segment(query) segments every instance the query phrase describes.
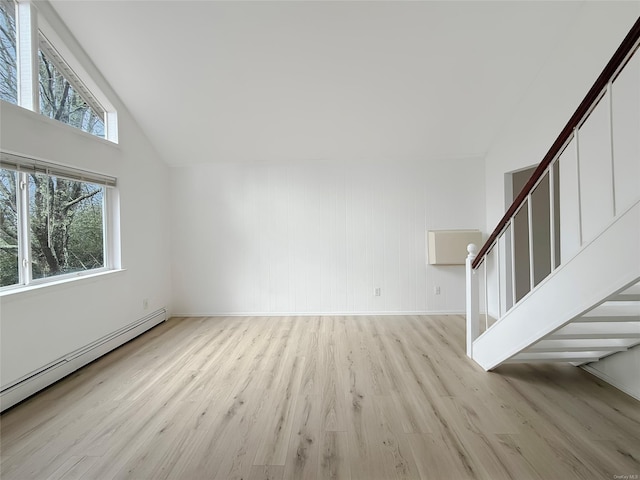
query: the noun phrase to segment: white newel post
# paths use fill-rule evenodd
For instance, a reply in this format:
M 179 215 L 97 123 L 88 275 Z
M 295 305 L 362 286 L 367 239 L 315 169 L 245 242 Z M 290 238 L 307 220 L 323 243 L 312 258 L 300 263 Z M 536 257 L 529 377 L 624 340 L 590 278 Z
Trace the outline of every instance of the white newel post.
M 467 246 L 468 255 L 466 259 L 466 351 L 468 356 L 472 358 L 473 341 L 479 336 L 479 283 L 478 276 L 472 267 L 473 262 L 476 257 L 479 248 L 473 243 Z

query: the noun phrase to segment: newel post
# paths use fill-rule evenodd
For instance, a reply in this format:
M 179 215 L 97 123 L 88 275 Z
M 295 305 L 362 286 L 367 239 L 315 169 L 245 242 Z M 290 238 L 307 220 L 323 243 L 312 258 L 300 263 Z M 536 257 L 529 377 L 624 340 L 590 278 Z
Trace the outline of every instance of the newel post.
M 478 276 L 473 269 L 472 265 L 478 251 L 478 247 L 472 243 L 467 246 L 468 255 L 466 259 L 466 352 L 468 356 L 472 358 L 473 341 L 479 336 L 479 283 Z

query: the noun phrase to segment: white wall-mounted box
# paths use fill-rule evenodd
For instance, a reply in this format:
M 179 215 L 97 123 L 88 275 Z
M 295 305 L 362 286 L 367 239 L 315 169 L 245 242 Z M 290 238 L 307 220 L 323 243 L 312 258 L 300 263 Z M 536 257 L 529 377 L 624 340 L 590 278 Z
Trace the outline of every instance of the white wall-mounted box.
M 478 230 L 433 230 L 427 232 L 428 254 L 428 258 L 429 264 L 436 265 L 458 265 L 465 264 L 465 260 L 468 254 L 467 249 L 468 244 L 473 243 L 480 247 L 482 246 L 482 233 Z

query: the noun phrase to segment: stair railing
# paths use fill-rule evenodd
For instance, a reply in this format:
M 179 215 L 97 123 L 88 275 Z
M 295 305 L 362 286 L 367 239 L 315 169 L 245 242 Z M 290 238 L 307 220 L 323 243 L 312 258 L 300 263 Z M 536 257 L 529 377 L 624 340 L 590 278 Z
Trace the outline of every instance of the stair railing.
M 488 330 L 518 303 L 528 296 L 557 269 L 567 262 L 613 221 L 640 200 L 638 181 L 640 177 L 640 111 L 634 112 L 640 102 L 640 54 L 636 54 L 640 44 L 640 17 L 612 57 L 536 169 L 480 250 L 474 244 L 469 245 L 466 263 L 466 287 L 467 355 L 473 358 L 473 343 L 479 335 Z M 484 323 L 480 320 L 480 300 L 484 306 Z

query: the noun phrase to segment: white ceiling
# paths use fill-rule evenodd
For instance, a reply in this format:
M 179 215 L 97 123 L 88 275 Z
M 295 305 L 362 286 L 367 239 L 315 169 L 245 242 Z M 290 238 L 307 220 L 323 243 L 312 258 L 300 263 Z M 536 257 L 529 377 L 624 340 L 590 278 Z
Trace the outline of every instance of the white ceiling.
M 306 160 L 310 159 L 383 161 L 441 159 L 484 155 L 535 77 L 553 48 L 562 39 L 583 2 L 491 2 L 483 1 L 461 2 L 320 2 L 106 1 L 53 1 L 53 6 L 126 105 L 167 163 L 174 165 L 208 162 Z

